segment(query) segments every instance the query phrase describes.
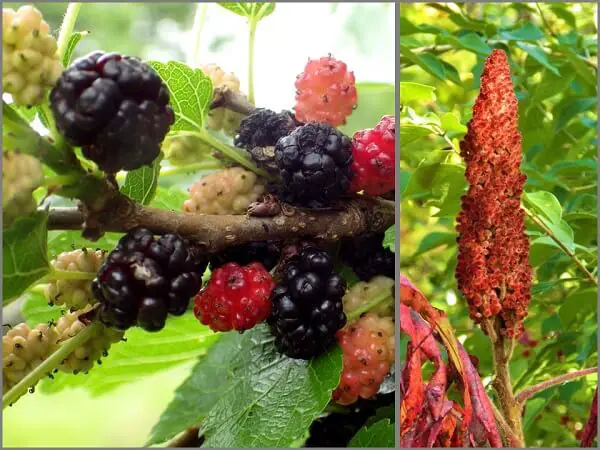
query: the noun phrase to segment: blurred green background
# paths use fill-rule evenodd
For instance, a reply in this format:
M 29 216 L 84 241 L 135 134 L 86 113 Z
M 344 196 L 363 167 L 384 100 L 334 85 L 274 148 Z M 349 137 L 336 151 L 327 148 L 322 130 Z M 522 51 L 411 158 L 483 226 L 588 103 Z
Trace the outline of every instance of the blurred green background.
M 186 377 L 195 360 L 213 341 L 197 323 L 190 313 L 179 320 L 171 320 L 163 332 L 152 334 L 151 343 L 144 345 L 148 335 L 134 330 L 128 331 L 129 342 L 116 344 L 102 366 L 95 367 L 88 376 L 57 374 L 56 379 L 42 382 L 33 394 L 27 395 L 3 412 L 3 445 L 8 447 L 97 446 L 142 446 L 176 388 Z M 359 83 L 359 106 L 344 129 L 349 135 L 357 128 L 375 125 L 373 117 L 394 112 L 394 5 L 380 3 L 287 4 L 277 4 L 274 13 L 259 23 L 255 47 L 255 90 L 257 105 L 277 110 L 293 106 L 295 76 L 302 71 L 307 60 L 331 54 L 347 63 Z M 82 6 L 75 30 L 91 32 L 78 43 L 75 58 L 94 50 L 114 51 L 165 62 L 171 60 L 188 61 L 192 43 L 191 29 L 197 5 L 190 3 L 87 3 Z M 246 20 L 212 3 L 207 5 L 206 18 L 200 41 L 200 63 L 218 63 L 225 71 L 233 72 L 240 78 L 243 91 L 247 91 L 247 70 L 248 34 Z M 63 3 L 36 3 L 54 32 L 58 28 L 67 5 Z M 174 177 L 162 185 L 152 206 L 180 209 L 181 197 L 167 190 Z M 86 245 L 77 232 L 63 233 L 48 245 L 51 257 L 71 245 Z M 32 325 L 48 319 L 43 298 L 33 298 L 26 313 Z M 110 234 L 97 244 L 110 250 L 118 237 Z M 192 180 L 189 176 L 178 179 L 178 193 Z M 5 3 L 3 7 L 19 7 L 18 3 Z
M 479 90 L 479 79 L 485 59 L 494 47 L 506 50 L 519 103 L 520 129 L 523 139 L 523 170 L 528 176 L 525 192 L 537 201 L 527 203 L 527 207 L 544 220 L 567 247 L 597 276 L 597 181 L 597 42 L 596 5 L 589 3 L 512 3 L 499 4 L 437 3 L 402 4 L 400 8 L 400 99 L 402 107 L 400 131 L 401 223 L 400 227 L 401 269 L 427 296 L 434 306 L 446 311 L 458 338 L 479 360 L 479 370 L 487 386 L 492 377 L 490 341 L 469 318 L 466 303 L 457 289 L 454 274 L 457 254 L 455 220 L 466 185 L 462 159 L 457 152 Z M 531 244 L 530 260 L 535 274 L 529 315 L 525 322 L 527 333 L 517 346 L 511 365 L 511 374 L 517 391 L 546 379 L 579 368 L 597 366 L 597 288 L 559 247 L 528 219 L 527 228 Z M 578 446 L 579 434 L 587 418 L 598 376 L 592 375 L 542 392 L 529 401 L 523 418 L 528 447 Z

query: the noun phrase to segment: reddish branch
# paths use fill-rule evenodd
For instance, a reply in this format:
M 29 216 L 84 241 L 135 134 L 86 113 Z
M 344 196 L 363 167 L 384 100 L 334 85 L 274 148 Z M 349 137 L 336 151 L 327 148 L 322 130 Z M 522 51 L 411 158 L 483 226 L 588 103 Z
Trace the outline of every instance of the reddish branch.
M 521 403 L 521 404 L 539 392 L 549 388 L 586 375 L 597 373 L 598 368 L 596 367 L 579 370 L 565 374 L 556 377 L 545 381 L 523 390 L 515 398 L 516 402 Z
M 48 223 L 49 229 L 86 229 L 86 236 L 97 237 L 104 231 L 126 232 L 138 226 L 145 227 L 157 234 L 176 232 L 197 242 L 207 251 L 214 252 L 230 246 L 258 240 L 291 240 L 301 238 L 312 238 L 328 241 L 337 241 L 341 238 L 360 234 L 368 231 L 381 232 L 393 225 L 395 218 L 394 202 L 358 196 L 340 204 L 339 208 L 315 211 L 287 207 L 278 215 L 271 217 L 253 217 L 246 215 L 213 215 L 187 214 L 140 205 L 122 196 L 118 196 L 103 204 L 103 208 L 86 215 L 76 208 L 54 208 L 50 210 Z

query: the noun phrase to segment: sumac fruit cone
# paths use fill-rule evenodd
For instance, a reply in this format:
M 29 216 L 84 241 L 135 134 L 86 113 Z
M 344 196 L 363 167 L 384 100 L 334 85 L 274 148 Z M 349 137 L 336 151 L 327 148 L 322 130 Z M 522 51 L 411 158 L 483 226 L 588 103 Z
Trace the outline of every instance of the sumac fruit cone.
M 456 275 L 458 287 L 469 304 L 471 318 L 476 322 L 499 315 L 502 320 L 502 333 L 507 336 L 520 336 L 523 331 L 523 320 L 526 316 L 529 302 L 532 273 L 528 260 L 529 242 L 525 233 L 524 212 L 519 205 L 526 177 L 520 170 L 522 154 L 521 136 L 518 130 L 518 105 L 511 79 L 507 56 L 503 50 L 494 50 L 486 61 L 481 78 L 481 89 L 474 106 L 472 119 L 468 124 L 468 132 L 461 144 L 461 155 L 466 163 L 466 178 L 469 184 L 468 192 L 462 197 L 462 208 L 457 220 L 459 254 Z

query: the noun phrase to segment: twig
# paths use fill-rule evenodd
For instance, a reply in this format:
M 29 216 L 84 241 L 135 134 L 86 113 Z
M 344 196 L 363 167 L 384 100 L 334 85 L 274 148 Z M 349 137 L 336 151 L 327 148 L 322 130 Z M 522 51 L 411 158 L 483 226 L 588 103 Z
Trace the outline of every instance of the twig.
M 12 404 L 25 394 L 30 387 L 34 386 L 37 382 L 50 373 L 71 353 L 80 346 L 86 342 L 98 332 L 98 328 L 104 326 L 98 322 L 94 322 L 73 337 L 63 342 L 58 349 L 14 386 L 3 396 L 3 409 Z
M 199 427 L 192 427 L 188 428 L 174 438 L 165 445 L 166 448 L 195 448 L 199 447 L 202 443 L 202 439 L 198 435 L 199 431 Z
M 584 376 L 598 372 L 598 367 L 594 367 L 579 370 L 565 374 L 556 377 L 539 383 L 522 391 L 516 395 L 515 399 L 518 403 L 522 404 L 537 393 L 544 390 L 562 383 Z
M 535 3 L 535 4 L 538 11 L 543 24 L 550 34 L 555 38 L 556 38 L 556 34 L 550 26 L 545 17 L 538 2 Z
M 223 107 L 239 113 L 241 114 L 248 115 L 254 111 L 255 107 L 245 96 L 238 92 L 235 92 L 226 87 L 219 87 L 214 90 L 213 95 L 213 101 L 210 108 L 213 109 Z
M 489 402 L 492 406 L 493 412 L 496 420 L 505 438 L 505 444 L 507 444 L 507 447 L 518 448 L 523 448 L 524 444 L 516 435 L 512 430 L 504 417 L 497 407 L 493 402 Z
M 516 402 L 512 388 L 512 382 L 509 369 L 510 355 L 510 347 L 508 350 L 503 336 L 500 331 L 500 319 L 496 318 L 493 323 L 489 321 L 485 323 L 488 329 L 495 332 L 496 339 L 492 341 L 493 353 L 492 353 L 495 376 L 492 385 L 497 394 L 500 405 L 505 419 L 513 432 L 522 443 L 524 440 L 521 418 L 521 406 Z
M 549 227 L 532 212 L 527 209 L 527 208 L 522 207 L 528 217 L 546 233 L 573 261 L 585 274 L 588 279 L 598 286 L 598 281 L 592 274 L 583 264 L 575 254 L 559 239 Z
M 394 202 L 358 196 L 340 204 L 339 207 L 326 210 L 311 210 L 288 207 L 285 212 L 272 217 L 255 217 L 244 215 L 218 215 L 188 214 L 149 207 L 137 204 L 125 197 L 121 196 L 105 203 L 104 209 L 96 211 L 86 217 L 82 211 L 75 208 L 53 208 L 49 210 L 48 229 L 80 229 L 84 227 L 101 232 L 105 231 L 126 232 L 138 226 L 147 228 L 157 234 L 172 232 L 178 233 L 195 241 L 207 251 L 212 252 L 231 246 L 258 240 L 281 240 L 301 238 L 312 238 L 328 241 L 337 241 L 341 238 L 358 235 L 367 231 L 382 232 L 395 222 Z

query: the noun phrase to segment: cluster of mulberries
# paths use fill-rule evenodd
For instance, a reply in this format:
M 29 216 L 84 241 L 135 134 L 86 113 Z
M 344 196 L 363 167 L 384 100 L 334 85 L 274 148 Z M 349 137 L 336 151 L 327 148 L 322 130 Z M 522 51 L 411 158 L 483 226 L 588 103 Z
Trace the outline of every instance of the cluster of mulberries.
M 324 123 L 334 127 L 342 125 L 346 122 L 346 118 L 350 115 L 357 104 L 357 91 L 355 85 L 355 78 L 353 72 L 348 71 L 346 63 L 335 59 L 330 55 L 316 60 L 309 60 L 303 72 L 298 75 L 295 84 L 297 90 L 295 110 L 296 118 L 301 122 L 307 122 L 311 121 Z
M 212 271 L 210 280 L 206 287 L 196 296 L 194 312 L 196 316 L 203 324 L 207 325 L 214 331 L 228 331 L 234 329 L 238 331 L 246 330 L 265 320 L 271 311 L 271 303 L 270 296 L 275 284 L 269 272 L 258 261 L 245 266 L 241 266 L 235 263 L 228 263 Z
M 273 189 L 281 199 L 292 204 L 316 208 L 328 206 L 348 192 L 353 174 L 351 170 L 352 158 L 351 141 L 345 135 L 326 124 L 316 123 L 310 123 L 297 128 L 288 135 L 279 139 L 275 147 L 275 161 L 279 169 L 281 183 L 275 184 Z
M 115 249 L 110 253 L 98 272 L 91 289 L 101 305 L 99 317 L 106 325 L 125 330 L 136 324 L 148 331 L 157 331 L 163 329 L 168 314 L 181 315 L 187 310 L 190 300 L 201 288 L 201 277 L 207 266 L 206 258 L 198 249 L 176 234 L 166 234 L 156 238 L 148 229 L 136 228 L 121 238 Z
M 53 305 L 64 306 L 69 309 L 79 310 L 96 301 L 92 292 L 90 279 L 85 279 L 59 278 L 49 282 L 45 287 L 44 291 L 49 304 Z M 93 250 L 84 248 L 62 253 L 55 259 L 51 261 L 51 266 L 56 270 L 74 272 L 81 272 L 96 273 L 105 260 L 106 252 L 101 250 Z
M 470 186 L 462 199 L 462 208 L 457 220 L 458 242 L 459 251 L 456 272 L 458 287 L 469 303 L 470 317 L 478 323 L 487 318 L 500 315 L 504 323 L 503 332 L 508 336 L 519 336 L 523 330 L 523 320 L 527 314 L 532 276 L 532 272 L 528 260 L 529 244 L 524 225 L 524 213 L 519 205 L 526 177 L 520 170 L 522 153 L 521 138 L 518 128 L 518 106 L 512 83 L 506 54 L 501 50 L 494 50 L 486 61 L 481 79 L 481 90 L 473 108 L 473 117 L 468 125 L 468 132 L 461 144 L 461 154 L 466 162 L 466 178 Z
M 339 385 L 332 394 L 334 400 L 338 403 L 344 405 L 351 404 L 357 401 L 359 397 L 366 399 L 373 397 L 379 390 L 384 378 L 389 374 L 395 359 L 395 331 L 393 317 L 381 317 L 373 313 L 368 313 L 356 321 L 338 332 L 337 339 L 343 353 L 343 369 Z
M 336 337 L 343 353 L 343 369 L 339 384 L 333 393 L 333 399 L 338 403 L 344 405 L 354 404 L 358 399 L 369 399 L 377 394 L 385 378 L 390 372 L 395 360 L 394 293 L 394 280 L 381 275 L 376 275 L 369 282 L 361 281 L 350 288 L 343 298 L 344 309 L 347 314 L 353 314 L 362 313 L 358 319 L 347 325 L 337 333 Z M 369 307 L 374 301 L 375 305 Z
M 189 193 L 190 198 L 184 202 L 183 208 L 185 212 L 199 214 L 244 214 L 249 206 L 259 198 L 264 191 L 264 184 L 256 174 L 240 167 L 231 167 L 205 176 L 191 186 Z
M 40 324 L 32 329 L 25 323 L 21 323 L 10 329 L 3 337 L 3 388 L 5 392 L 19 382 L 58 349 L 64 342 L 73 337 L 89 325 L 89 320 L 83 318 L 91 313 L 92 309 L 90 305 L 80 310 L 66 313 L 54 324 Z M 100 327 L 98 333 L 78 347 L 63 360 L 58 368 L 62 371 L 76 374 L 89 371 L 95 362 L 106 356 L 111 344 L 122 340 L 123 336 L 122 332 L 104 327 Z
M 3 211 L 3 227 L 10 226 L 17 217 L 28 214 L 36 209 L 36 203 L 32 195 L 33 191 L 42 184 L 43 178 L 42 167 L 38 159 L 32 156 L 15 152 L 9 152 L 5 151 L 3 154 L 2 175 L 3 187 L 2 195 Z
M 16 11 L 9 8 L 3 8 L 2 42 L 3 46 L 3 92 L 11 94 L 15 104 L 29 107 L 43 102 L 48 89 L 54 85 L 61 74 L 63 68 L 58 56 L 56 39 L 50 33 L 50 27 L 43 19 L 42 14 L 34 7 L 30 5 L 23 5 Z
M 325 351 L 335 340 L 335 333 L 346 324 L 346 316 L 344 312 L 342 299 L 346 289 L 346 283 L 333 269 L 333 262 L 330 254 L 315 247 L 309 246 L 290 258 L 280 270 L 280 280 L 272 294 L 272 312 L 267 321 L 275 338 L 275 345 L 280 352 L 292 358 L 309 359 Z
M 173 111 L 169 103 L 169 93 L 166 85 L 152 68 L 135 57 L 97 51 L 76 60 L 62 74 L 50 95 L 51 107 L 59 132 L 73 145 L 80 146 L 85 157 L 93 161 L 105 172 L 114 173 L 120 170 L 132 170 L 153 162 L 159 154 L 161 144 L 175 119 Z
M 8 331 L 3 337 L 3 388 L 4 392 L 11 388 L 24 378 L 28 374 L 43 362 L 52 353 L 56 350 L 59 339 L 59 335 L 53 326 L 46 324 L 40 324 L 32 329 L 25 323 L 20 323 Z
M 103 326 L 98 333 L 79 347 L 64 359 L 59 367 L 60 371 L 76 374 L 80 372 L 85 373 L 91 369 L 96 361 L 100 360 L 102 356 L 106 356 L 111 345 L 122 340 L 124 335 L 122 331 L 116 330 Z M 58 343 L 62 342 L 75 336 L 87 326 L 82 317 L 90 311 L 90 305 L 85 308 L 77 311 L 69 312 L 62 316 L 56 324 L 56 332 L 58 335 Z

